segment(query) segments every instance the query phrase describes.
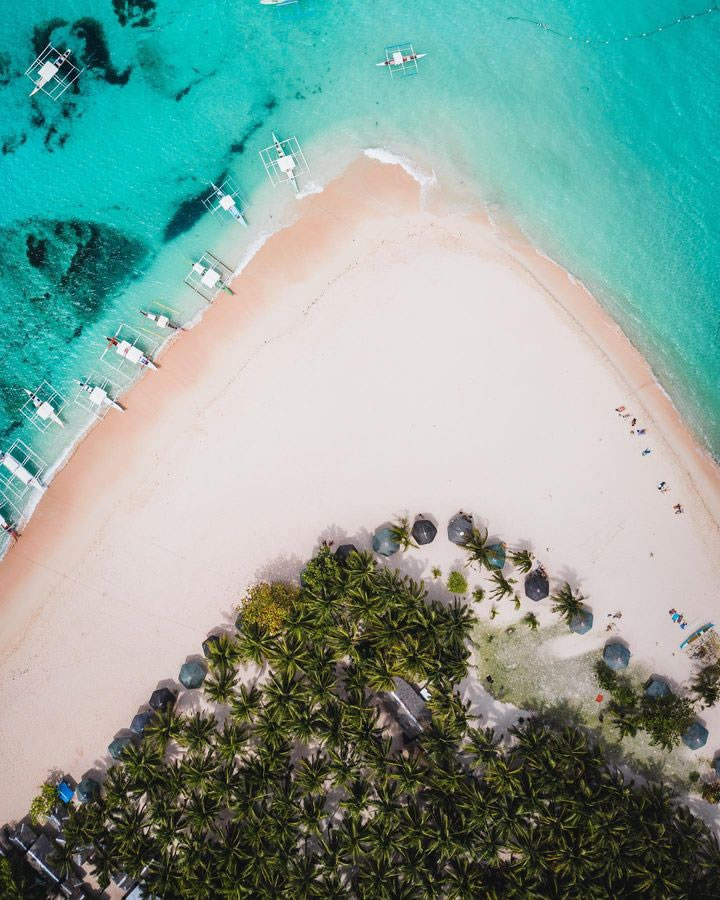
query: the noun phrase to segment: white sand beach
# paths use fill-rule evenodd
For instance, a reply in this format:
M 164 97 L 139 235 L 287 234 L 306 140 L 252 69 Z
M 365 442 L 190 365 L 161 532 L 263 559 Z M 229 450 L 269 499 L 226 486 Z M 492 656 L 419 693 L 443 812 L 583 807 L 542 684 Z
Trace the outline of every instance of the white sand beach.
M 126 397 L 127 414 L 112 413 L 89 435 L 51 485 L 21 539 L 0 566 L 0 735 L 4 764 L 0 822 L 22 816 L 48 771 L 59 769 L 79 779 L 91 768 L 107 764 L 106 748 L 160 682 L 174 678 L 211 629 L 232 623 L 232 607 L 255 579 L 294 577 L 320 540 L 347 538 L 366 549 L 374 528 L 397 515 L 431 513 L 441 528 L 435 544 L 389 560 L 421 578 L 436 564 L 447 573 L 463 554 L 445 538 L 446 520 L 461 507 L 511 545 L 532 548 L 556 584 L 565 578 L 583 591 L 596 620 L 590 635 L 568 637 L 560 652 L 571 654 L 605 643 L 607 614 L 622 611 L 614 636 L 627 642 L 635 658 L 680 686 L 691 669 L 678 644 L 695 627 L 715 619 L 720 578 L 720 481 L 717 468 L 697 447 L 642 360 L 586 292 L 514 234 L 499 234 L 486 219 L 449 214 L 440 190 L 421 208 L 419 186 L 399 168 L 363 159 L 320 194 L 303 199 L 300 221 L 271 238 L 235 282 L 236 297 L 222 295 L 197 327 L 174 342 L 159 363 Z M 548 604 L 525 601 L 519 614 L 508 603 L 499 622 L 539 609 L 541 622 L 554 620 Z M 720 710 L 704 719 L 711 733 L 704 755 L 720 750 Z M 614 409 L 622 404 L 647 432 L 639 437 Z M 669 620 L 668 608 L 678 608 L 690 623 L 685 633 Z

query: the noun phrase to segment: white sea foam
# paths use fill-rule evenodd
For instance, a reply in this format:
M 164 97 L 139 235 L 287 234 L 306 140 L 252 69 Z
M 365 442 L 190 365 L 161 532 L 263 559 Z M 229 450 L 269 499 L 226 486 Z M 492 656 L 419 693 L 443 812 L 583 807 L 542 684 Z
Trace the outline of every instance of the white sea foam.
M 424 203 L 427 192 L 439 183 L 434 168 L 429 175 L 424 171 L 411 159 L 386 148 L 365 148 L 363 151 L 365 155 L 384 164 L 398 165 L 420 185 L 421 193 L 421 202 Z
M 324 186 L 316 182 L 311 180 L 296 194 L 296 199 L 299 200 L 311 195 L 321 193 L 324 191 Z

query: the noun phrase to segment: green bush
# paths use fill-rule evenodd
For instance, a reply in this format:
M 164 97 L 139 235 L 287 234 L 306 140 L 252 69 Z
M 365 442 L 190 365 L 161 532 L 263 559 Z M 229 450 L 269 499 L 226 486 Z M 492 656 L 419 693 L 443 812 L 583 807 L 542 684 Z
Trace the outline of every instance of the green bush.
M 601 659 L 596 662 L 594 667 L 596 680 L 598 685 L 601 689 L 612 693 L 615 689 L 617 685 L 617 673 L 612 669 Z
M 291 612 L 299 591 L 298 587 L 282 582 L 255 584 L 249 591 L 240 608 L 243 626 L 251 624 L 255 624 L 265 629 L 272 634 L 277 633 L 282 627 Z
M 640 727 L 649 734 L 651 744 L 670 750 L 679 743 L 682 735 L 695 719 L 695 711 L 691 701 L 672 695 L 656 698 L 643 696 L 640 705 Z
M 476 602 L 480 602 L 484 599 L 485 595 L 485 590 L 481 587 L 476 587 L 472 592 L 472 597 Z
M 720 781 L 715 781 L 707 783 L 702 785 L 701 795 L 703 799 L 710 803 L 720 803 Z
M 29 812 L 31 820 L 36 825 L 40 823 L 50 814 L 58 800 L 57 787 L 55 783 L 47 782 L 41 786 L 39 794 L 31 801 Z
M 468 589 L 468 582 L 464 575 L 458 571 L 452 571 L 449 576 L 447 582 L 447 587 L 450 592 L 457 595 L 463 595 L 467 593 Z

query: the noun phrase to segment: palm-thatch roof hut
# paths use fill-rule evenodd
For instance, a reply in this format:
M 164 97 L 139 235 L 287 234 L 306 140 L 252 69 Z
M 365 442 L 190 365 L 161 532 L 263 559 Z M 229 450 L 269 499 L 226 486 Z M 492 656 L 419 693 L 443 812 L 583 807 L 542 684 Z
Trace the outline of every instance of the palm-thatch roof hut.
M 473 524 L 472 516 L 461 511 L 449 520 L 447 528 L 448 539 L 453 543 L 462 546 L 467 543 L 472 534 Z
M 412 526 L 411 535 L 416 544 L 421 545 L 426 545 L 432 543 L 437 534 L 437 528 L 433 522 L 422 516 L 418 516 Z
M 348 543 L 346 544 L 339 545 L 335 551 L 334 556 L 337 561 L 340 565 L 344 565 L 352 553 L 357 552 L 357 548 L 352 544 Z
M 400 550 L 400 543 L 394 537 L 390 527 L 386 526 L 378 530 L 374 535 L 372 545 L 375 552 L 386 557 L 391 556 Z
M 137 714 L 132 720 L 129 730 L 141 737 L 143 736 L 146 728 L 155 715 L 155 710 L 147 710 Z
M 569 627 L 572 632 L 581 635 L 585 634 L 592 629 L 594 619 L 593 614 L 588 610 L 584 609 L 571 619 Z
M 190 660 L 182 665 L 179 674 L 178 679 L 183 686 L 188 689 L 195 689 L 201 686 L 207 675 L 207 668 L 199 661 L 194 661 Z
M 699 749 L 706 744 L 708 737 L 708 731 L 701 723 L 696 721 L 686 730 L 682 736 L 683 743 L 689 748 L 693 750 Z
M 549 582 L 544 572 L 539 569 L 536 569 L 528 574 L 525 579 L 524 586 L 524 590 L 527 597 L 533 601 L 537 602 L 548 597 L 549 593 Z
M 204 642 L 203 640 L 202 647 L 203 653 L 206 658 L 209 658 L 211 654 L 211 648 L 217 645 L 220 640 L 220 636 L 216 634 L 213 634 L 207 637 Z
M 616 643 L 610 643 L 605 646 L 603 654 L 603 658 L 606 664 L 612 669 L 617 670 L 625 668 L 628 666 L 631 655 L 630 650 L 622 644 Z
M 121 736 L 114 739 L 108 746 L 108 752 L 113 759 L 118 760 L 122 758 L 123 751 L 130 745 L 133 744 L 133 739 L 129 736 Z

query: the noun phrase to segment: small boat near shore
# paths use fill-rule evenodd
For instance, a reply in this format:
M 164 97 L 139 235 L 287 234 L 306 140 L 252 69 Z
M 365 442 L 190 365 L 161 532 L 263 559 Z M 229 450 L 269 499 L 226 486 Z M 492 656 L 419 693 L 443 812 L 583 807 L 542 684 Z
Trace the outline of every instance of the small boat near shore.
M 105 389 L 98 385 L 94 385 L 87 380 L 78 382 L 82 391 L 87 392 L 89 401 L 94 406 L 101 408 L 106 407 L 113 408 L 121 412 L 125 412 L 125 408 L 110 396 Z
M 223 190 L 211 181 L 211 186 L 219 203 L 220 208 L 224 210 L 232 216 L 239 223 L 247 227 L 247 223 L 240 209 L 238 209 L 235 198 L 232 194 L 223 192 Z
M 296 192 L 298 191 L 298 185 L 295 170 L 296 166 L 294 157 L 290 154 L 286 154 L 281 141 L 277 137 L 273 131 L 272 138 L 275 149 L 277 155 L 278 165 L 281 171 L 285 174 L 287 178 L 292 184 Z
M 0 464 L 16 478 L 25 485 L 34 487 L 40 490 L 44 489 L 44 484 L 8 452 L 0 451 Z
M 62 427 L 66 424 L 61 420 L 53 406 L 49 402 L 41 400 L 36 393 L 26 388 L 23 388 L 24 392 L 28 395 L 29 399 L 36 411 L 37 417 L 44 421 L 50 421 L 55 423 Z
M 126 340 L 120 340 L 116 337 L 108 337 L 106 339 L 110 346 L 114 347 L 116 353 L 131 362 L 142 367 L 157 371 L 158 367 L 150 358 L 143 354 L 141 350 Z
M 144 317 L 153 322 L 160 328 L 174 330 L 180 330 L 180 326 L 173 323 L 166 315 L 140 310 L 140 314 Z
M 403 66 L 426 57 L 426 53 L 417 54 L 413 53 L 404 56 L 400 51 L 395 51 L 390 57 L 383 61 L 375 64 L 377 67 L 398 66 Z
M 55 79 L 62 67 L 69 59 L 71 52 L 68 48 L 53 60 L 47 59 L 41 64 L 37 71 L 37 79 L 31 77 L 35 86 L 29 96 L 32 97 Z

